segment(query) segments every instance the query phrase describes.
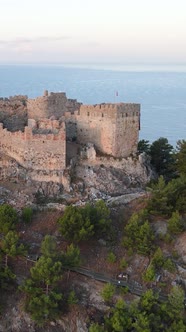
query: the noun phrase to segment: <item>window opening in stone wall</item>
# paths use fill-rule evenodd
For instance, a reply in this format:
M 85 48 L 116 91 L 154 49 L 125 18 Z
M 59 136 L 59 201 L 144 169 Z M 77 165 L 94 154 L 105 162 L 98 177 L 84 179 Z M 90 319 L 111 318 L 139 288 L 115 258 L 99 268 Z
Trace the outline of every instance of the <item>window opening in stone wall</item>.
M 91 113 L 87 112 L 87 116 L 91 115 L 89 114 Z
M 136 116 L 138 116 L 138 112 L 136 112 Z
M 128 117 L 128 113 L 126 113 L 126 117 Z
M 104 114 L 102 112 L 102 117 L 104 117 Z
M 44 141 L 43 142 L 44 144 Z

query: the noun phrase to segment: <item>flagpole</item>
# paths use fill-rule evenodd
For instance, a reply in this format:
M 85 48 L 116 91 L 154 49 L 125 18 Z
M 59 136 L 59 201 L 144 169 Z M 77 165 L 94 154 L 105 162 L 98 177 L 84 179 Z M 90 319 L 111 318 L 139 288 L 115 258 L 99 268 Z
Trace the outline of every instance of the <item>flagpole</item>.
M 118 91 L 115 91 L 115 103 L 119 102 L 118 101 L 117 98 L 118 100 L 117 96 L 118 98 Z

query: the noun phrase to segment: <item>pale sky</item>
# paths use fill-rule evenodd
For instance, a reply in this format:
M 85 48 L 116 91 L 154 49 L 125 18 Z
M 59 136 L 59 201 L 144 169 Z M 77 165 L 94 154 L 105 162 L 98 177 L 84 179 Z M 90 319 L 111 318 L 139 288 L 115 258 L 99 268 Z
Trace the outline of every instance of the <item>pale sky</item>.
M 87 0 L 0 0 L 0 63 L 86 63 L 115 63 L 134 64 L 139 63 L 148 64 L 153 63 L 162 64 L 186 64 L 186 0 Z

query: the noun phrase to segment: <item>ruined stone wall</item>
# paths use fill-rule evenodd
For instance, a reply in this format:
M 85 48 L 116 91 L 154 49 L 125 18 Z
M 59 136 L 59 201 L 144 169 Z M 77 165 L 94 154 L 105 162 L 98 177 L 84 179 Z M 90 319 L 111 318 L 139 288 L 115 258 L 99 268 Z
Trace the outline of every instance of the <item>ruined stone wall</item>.
M 64 93 L 49 93 L 46 91 L 43 96 L 39 97 L 35 99 L 28 99 L 27 105 L 28 111 L 28 118 L 38 119 L 41 118 L 48 118 L 53 117 L 57 119 L 64 115 L 65 112 L 72 112 L 72 113 L 76 110 L 78 110 L 81 104 L 76 101 L 78 100 L 72 99 L 67 99 L 66 94 Z
M 137 150 L 138 137 L 139 129 L 140 109 L 140 105 L 136 104 L 122 104 L 103 104 L 92 106 L 86 105 L 82 105 L 79 112 L 75 112 L 76 117 L 77 121 L 77 141 L 82 144 L 89 142 L 95 144 L 95 147 L 103 153 L 117 157 L 125 157 L 129 155 Z
M 0 98 L 0 122 L 2 122 L 7 129 L 11 131 L 16 131 L 20 130 L 23 131 L 25 126 L 27 122 L 27 111 L 26 106 L 27 96 L 13 96 L 15 97 L 5 98 Z
M 26 127 L 24 132 L 18 132 L 10 133 L 7 129 L 3 129 L 3 125 L 0 123 L 0 152 L 4 153 L 9 156 L 16 160 L 19 164 L 29 170 L 41 172 L 41 175 L 50 172 L 54 172 L 57 177 L 59 182 L 60 173 L 65 169 L 66 165 L 66 140 L 65 125 L 63 125 L 55 135 L 54 133 L 48 134 L 33 134 L 32 128 Z M 58 172 L 59 174 L 55 173 Z
M 140 104 L 128 104 L 124 103 L 112 104 L 82 105 L 75 100 L 67 99 L 66 93 L 49 93 L 45 91 L 44 96 L 33 99 L 29 99 L 25 96 L 17 96 L 9 98 L 0 98 L 0 118 L 8 130 L 1 129 L 1 143 L 5 152 L 27 168 L 29 167 L 40 170 L 60 170 L 65 168 L 66 164 L 66 147 L 65 138 L 69 141 L 76 141 L 81 144 L 91 143 L 95 145 L 96 150 L 108 155 L 116 157 L 126 157 L 137 150 L 139 128 L 140 112 Z M 28 128 L 24 129 L 28 114 Z M 9 131 L 15 131 L 14 135 L 10 133 Z

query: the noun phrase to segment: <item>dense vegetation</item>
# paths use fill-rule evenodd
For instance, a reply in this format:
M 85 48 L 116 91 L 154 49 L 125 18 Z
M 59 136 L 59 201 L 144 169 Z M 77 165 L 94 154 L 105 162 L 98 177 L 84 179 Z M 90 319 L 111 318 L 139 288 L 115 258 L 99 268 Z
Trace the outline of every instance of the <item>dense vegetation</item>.
M 186 230 L 186 140 L 179 141 L 175 151 L 165 138 L 161 138 L 150 145 L 148 141 L 139 141 L 139 153 L 144 152 L 150 157 L 151 163 L 157 174 L 156 180 L 149 184 L 147 189 L 149 194 L 144 203 L 145 207 L 139 211 L 134 213 L 126 220 L 123 227 L 122 242 L 115 243 L 115 247 L 121 245 L 123 250 L 127 252 L 129 258 L 136 253 L 149 259 L 148 267 L 142 276 L 143 282 L 149 285 L 156 280 L 158 274 L 165 270 L 175 272 L 175 260 L 171 255 L 167 256 L 161 248 L 162 244 L 169 243 L 173 245 L 178 235 Z M 35 261 L 30 271 L 30 275 L 24 282 L 19 289 L 22 293 L 24 298 L 24 308 L 38 325 L 42 325 L 50 320 L 61 316 L 69 305 L 77 302 L 76 294 L 70 288 L 64 291 L 63 286 L 63 274 L 69 269 L 80 264 L 80 251 L 78 247 L 70 243 L 78 243 L 85 242 L 92 238 L 96 240 L 102 238 L 108 240 L 108 234 L 113 232 L 111 223 L 110 210 L 101 199 L 93 204 L 87 203 L 84 207 L 70 206 L 66 207 L 64 214 L 58 220 L 59 231 L 63 240 L 69 241 L 66 250 L 62 250 L 54 237 L 46 235 L 41 243 L 39 260 Z M 186 324 L 185 318 L 184 295 L 183 289 L 179 286 L 174 286 L 166 298 L 151 290 L 144 293 L 138 301 L 125 302 L 123 293 L 118 295 L 118 289 L 109 282 L 103 288 L 101 295 L 109 308 L 102 325 L 96 322 L 89 327 L 89 332 L 152 332 L 184 332 Z M 4 203 L 0 208 L 0 292 L 7 292 L 11 284 L 16 289 L 16 276 L 9 261 L 19 256 L 26 257 L 28 248 L 22 243 L 16 230 L 20 219 L 15 209 Z M 157 217 L 162 217 L 166 223 L 167 229 L 166 234 L 155 234 L 153 224 Z M 27 206 L 23 211 L 21 219 L 25 226 L 32 222 L 33 212 Z M 107 260 L 108 264 L 115 264 L 118 258 L 109 242 Z M 124 271 L 127 266 L 127 260 L 121 258 L 120 266 Z M 115 295 L 119 298 L 117 302 Z
M 89 332 L 184 332 L 186 324 L 185 320 L 184 309 L 184 294 L 183 290 L 179 287 L 174 286 L 167 299 L 164 300 L 160 299 L 159 295 L 150 290 L 143 294 L 140 299 L 132 302 L 128 305 L 123 299 L 119 299 L 113 308 L 112 307 L 109 314 L 105 315 L 104 320 L 104 324 L 95 323 L 90 325 Z
M 41 255 L 30 270 L 30 276 L 19 289 L 25 294 L 25 310 L 29 312 L 34 321 L 36 321 L 38 325 L 42 325 L 45 322 L 58 316 L 68 304 L 75 300 L 75 296 L 69 291 L 69 300 L 67 295 L 63 296 L 62 292 L 58 286 L 58 282 L 62 279 L 63 274 L 65 270 L 80 264 L 80 250 L 72 244 L 68 245 L 65 252 L 61 251 L 59 253 L 55 239 L 51 236 L 47 234 L 41 244 Z M 19 219 L 16 210 L 7 204 L 5 204 L 0 206 L 0 227 L 1 231 L 0 250 L 0 292 L 8 292 L 8 290 L 15 290 L 17 287 L 15 273 L 9 265 L 9 257 L 14 258 L 20 256 L 24 256 L 26 261 L 27 249 L 24 244 L 20 242 L 19 236 L 15 229 Z M 24 215 L 24 222 L 30 222 L 31 213 L 29 208 Z M 28 220 L 25 216 L 29 216 Z
M 181 140 L 177 142 L 177 146 L 175 150 L 174 150 L 173 146 L 169 144 L 166 138 L 162 137 L 150 144 L 148 140 L 143 140 L 139 141 L 138 146 L 138 153 L 146 153 L 150 157 L 150 161 L 152 166 L 155 170 L 157 172 L 158 176 L 162 175 L 166 182 L 173 178 L 179 175 L 186 175 L 186 140 Z
M 20 288 L 24 292 L 26 296 L 25 303 L 25 310 L 31 314 L 32 319 L 36 321 L 39 325 L 43 325 L 43 323 L 51 319 L 57 318 L 62 311 L 63 313 L 67 305 L 67 299 L 65 300 L 62 292 L 59 285 L 59 281 L 63 279 L 62 278 L 64 271 L 67 267 L 74 266 L 78 266 L 80 262 L 79 252 L 78 248 L 77 248 L 72 245 L 68 246 L 66 252 L 58 252 L 55 239 L 51 236 L 47 235 L 44 239 L 41 244 L 41 254 L 40 258 L 36 261 L 35 265 L 30 269 L 31 276 L 24 283 Z
M 177 235 L 186 230 L 186 141 L 179 141 L 175 152 L 172 146 L 168 143 L 167 139 L 161 138 L 150 145 L 148 141 L 143 140 L 139 142 L 139 153 L 145 152 L 150 158 L 151 163 L 159 177 L 149 188 L 150 194 L 146 204 L 146 208 L 132 215 L 124 228 L 123 244 L 131 253 L 136 252 L 142 255 L 147 255 L 150 259 L 150 263 L 143 276 L 143 281 L 148 282 L 155 281 L 158 273 L 164 269 L 174 273 L 175 269 L 175 264 L 172 257 L 166 257 L 158 245 L 160 241 L 173 241 Z M 161 331 L 166 332 L 184 332 L 186 329 L 185 304 L 185 291 L 179 286 L 174 286 L 166 299 L 165 297 L 161 297 L 151 289 L 145 292 L 138 301 L 134 301 L 128 304 L 122 299 L 118 300 L 114 307 L 111 307 L 109 314 L 106 315 L 102 324 L 96 323 L 90 325 L 89 332 L 96 332 L 157 332 Z M 167 233 L 161 238 L 155 237 L 152 225 L 153 216 L 162 216 L 166 218 L 167 222 Z M 113 299 L 114 289 L 109 283 L 108 286 L 104 288 L 102 296 L 107 303 Z
M 68 206 L 65 210 L 64 214 L 59 220 L 60 230 L 65 239 L 75 242 L 79 242 L 83 240 L 86 240 L 90 238 L 94 235 L 102 235 L 108 231 L 111 222 L 110 217 L 110 212 L 104 201 L 100 200 L 93 205 L 88 203 L 83 207 Z

